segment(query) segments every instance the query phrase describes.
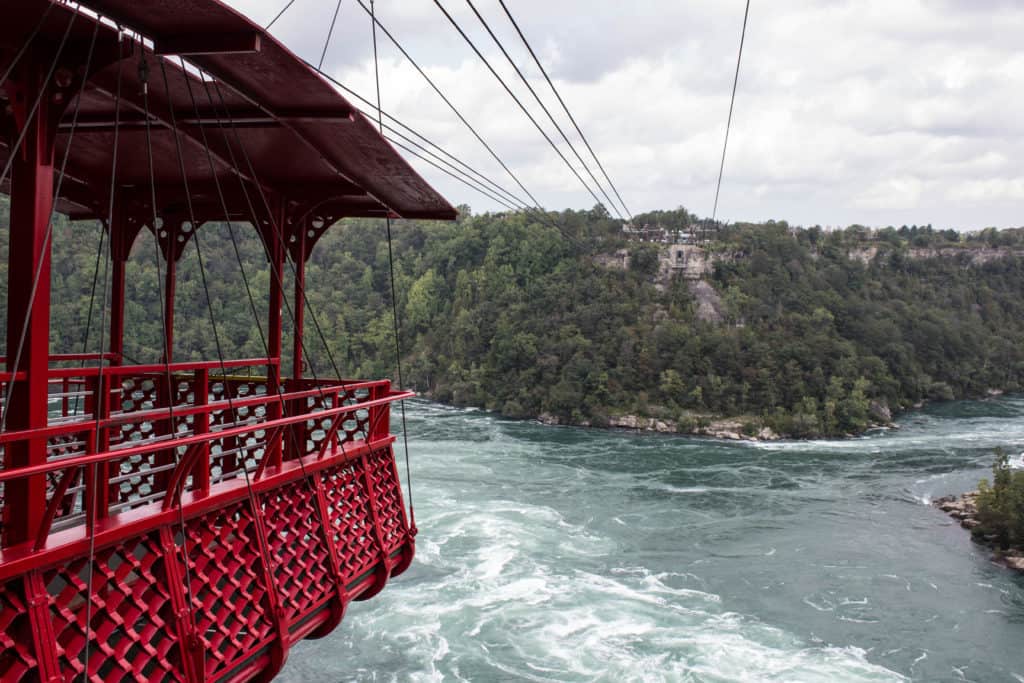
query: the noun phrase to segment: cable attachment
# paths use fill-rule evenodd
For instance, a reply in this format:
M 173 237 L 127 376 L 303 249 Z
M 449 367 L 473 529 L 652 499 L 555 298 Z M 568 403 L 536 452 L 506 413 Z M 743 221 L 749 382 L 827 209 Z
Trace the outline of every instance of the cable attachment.
M 149 65 L 144 53 L 143 52 L 138 65 L 138 74 L 139 80 L 142 84 L 143 88 L 143 94 L 148 95 L 148 82 L 150 71 Z

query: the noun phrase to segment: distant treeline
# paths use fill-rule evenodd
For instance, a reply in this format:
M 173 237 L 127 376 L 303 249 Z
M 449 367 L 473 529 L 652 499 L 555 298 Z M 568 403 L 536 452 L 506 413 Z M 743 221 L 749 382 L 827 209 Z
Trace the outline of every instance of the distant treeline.
M 922 400 L 978 396 L 990 389 L 1020 390 L 1024 380 L 1024 261 L 1015 249 L 1024 249 L 1024 230 L 986 230 L 967 235 L 915 226 L 873 231 L 856 226 L 840 231 L 793 229 L 781 222 L 709 226 L 707 250 L 732 255 L 718 262 L 709 280 L 722 299 L 723 321 L 700 322 L 688 283 L 676 279 L 657 289 L 658 248 L 624 241 L 620 223 L 599 209 L 546 214 L 542 221 L 522 213 L 464 215 L 455 223 L 398 221 L 393 229 L 406 384 L 445 402 L 485 407 L 516 418 L 550 413 L 566 422 L 604 425 L 610 416 L 625 413 L 676 420 L 693 427 L 713 416 L 736 416 L 793 436 L 852 433 L 866 428 L 884 404 L 896 410 Z M 387 248 L 380 221 L 350 219 L 329 230 L 315 249 L 308 268 L 309 299 L 338 371 L 347 376 L 394 376 L 394 358 Z M 217 224 L 198 231 L 221 347 L 228 357 L 264 355 L 259 327 L 265 326 L 269 273 L 261 242 L 249 226 L 233 225 L 259 316 L 253 316 L 226 225 Z M 95 306 L 88 342 L 85 335 L 99 229 L 96 223 L 57 223 L 54 239 L 52 348 L 56 353 L 97 349 L 99 312 Z M 133 250 L 128 279 L 127 355 L 145 363 L 160 357 L 159 292 L 152 234 L 144 230 Z M 194 245 L 190 244 L 179 266 L 175 357 L 179 360 L 217 357 Z M 336 373 L 312 320 L 307 318 L 308 375 L 332 376 Z M 681 209 L 639 216 L 635 220 L 680 229 L 696 221 Z M 628 270 L 599 267 L 594 257 L 626 247 L 634 256 Z M 982 246 L 1003 249 L 999 258 L 971 259 Z M 878 247 L 870 259 L 851 258 L 852 251 Z M 931 248 L 944 256 L 921 259 L 920 250 Z M 7 204 L 0 204 L 0 224 L 6 223 Z

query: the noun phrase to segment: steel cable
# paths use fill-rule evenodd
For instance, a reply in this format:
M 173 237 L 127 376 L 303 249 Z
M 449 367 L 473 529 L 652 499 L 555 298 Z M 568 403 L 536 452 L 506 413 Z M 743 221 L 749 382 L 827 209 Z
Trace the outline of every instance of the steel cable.
M 517 105 L 528 119 L 537 129 L 552 148 L 588 192 L 597 204 L 601 205 L 602 201 L 593 191 L 549 136 L 497 72 L 479 49 L 445 8 L 439 0 L 433 0 L 435 4 L 474 52 Z
M 550 87 L 582 140 L 618 199 L 627 216 L 632 220 L 632 215 L 623 200 L 618 190 L 610 178 L 570 110 L 539 59 L 503 0 L 498 0 L 501 6 Z
M 397 382 L 400 389 L 404 388 L 401 357 L 401 330 L 398 311 L 398 304 L 396 290 L 391 219 L 390 214 L 386 218 L 386 231 L 388 251 L 388 260 L 395 347 Z M 406 479 L 409 502 L 409 514 L 412 533 L 416 532 L 408 440 L 408 434 L 405 401 L 401 400 L 400 404 L 404 451 L 406 470 Z M 370 0 L 371 10 L 371 28 L 373 47 L 375 83 L 376 87 L 379 132 L 383 137 L 383 126 L 381 113 L 381 95 L 374 0 Z
M 604 188 L 556 120 L 503 45 L 471 0 L 466 0 L 468 5 L 504 56 L 522 82 L 539 105 L 569 148 L 575 156 L 608 203 L 612 210 L 622 218 L 622 214 Z
M 750 0 L 746 0 L 746 4 L 736 65 L 725 134 L 715 195 L 712 217 L 713 222 L 716 218 L 720 192 L 732 119 L 736 94 L 747 25 L 750 5 Z
M 89 656 L 91 644 L 91 624 L 93 583 L 95 559 L 96 521 L 97 493 L 99 488 L 98 463 L 92 463 L 91 468 L 91 481 L 90 502 L 87 509 L 87 526 L 89 538 L 86 602 L 85 636 L 82 681 L 89 681 Z M 105 251 L 105 259 L 100 329 L 99 349 L 100 361 L 98 366 L 94 412 L 95 418 L 93 452 L 99 452 L 102 406 L 109 398 L 103 388 L 104 384 L 103 374 L 104 364 L 102 357 L 105 340 L 105 327 L 107 304 L 110 249 Z M 118 40 L 117 81 L 114 105 L 114 130 L 108 210 L 108 225 L 113 225 L 118 162 L 121 97 L 123 81 L 123 34 L 120 25 L 118 31 Z M 97 18 L 97 30 L 99 25 Z

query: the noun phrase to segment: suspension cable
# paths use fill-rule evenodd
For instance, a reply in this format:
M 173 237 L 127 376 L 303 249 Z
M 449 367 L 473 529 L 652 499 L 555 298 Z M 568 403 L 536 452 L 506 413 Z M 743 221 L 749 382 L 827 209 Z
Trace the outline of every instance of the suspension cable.
M 479 49 L 441 3 L 440 0 L 433 0 L 435 4 L 487 68 L 528 119 L 537 129 L 552 148 L 588 192 L 598 205 L 603 204 L 602 200 L 593 191 L 576 169 L 569 161 L 562 152 L 521 101 L 501 77 Z
M 256 322 L 262 344 L 268 357 L 269 357 L 269 347 L 255 307 L 255 302 L 237 243 L 222 187 L 217 176 L 205 130 L 201 125 L 200 129 L 202 138 L 202 142 L 213 174 L 216 188 L 224 212 L 227 219 L 227 223 L 234 252 L 243 278 L 251 311 Z M 231 169 L 234 174 L 241 182 L 241 187 L 251 214 L 252 221 L 254 226 L 259 225 L 260 222 L 251 201 L 240 169 L 237 163 L 230 141 L 228 140 L 227 133 L 214 104 L 210 90 L 203 79 L 204 88 L 206 92 L 208 100 L 214 108 L 214 113 L 217 119 L 217 126 L 221 130 L 230 152 Z M 309 353 L 305 344 L 305 340 L 300 337 L 301 354 L 307 358 L 314 382 L 320 394 L 321 401 L 326 405 L 326 396 L 317 376 L 312 361 L 312 357 Z M 188 91 L 195 111 L 198 118 L 198 105 L 193 93 L 190 80 L 184 67 L 184 63 L 182 60 L 182 69 Z M 273 258 L 267 258 L 271 265 L 271 269 L 275 274 L 279 285 L 283 290 L 284 284 L 280 274 L 277 270 L 276 265 Z M 236 144 L 244 151 L 234 123 L 230 116 L 230 111 L 228 108 L 228 126 L 234 131 L 236 139 Z M 321 337 L 323 340 L 329 356 L 333 363 L 333 356 L 330 355 L 330 350 L 324 337 L 322 331 L 320 331 Z M 273 220 L 273 213 L 270 208 L 269 203 L 264 196 L 268 213 Z M 215 82 L 222 105 L 226 107 L 222 94 Z M 253 174 L 254 181 L 262 194 L 262 188 Z M 309 306 L 304 289 L 302 292 L 304 302 Z M 305 467 L 300 458 L 300 466 L 305 477 Z M 310 310 L 311 317 L 316 322 L 314 312 Z M 279 231 L 283 241 L 283 225 Z M 292 309 L 287 303 L 289 314 L 292 314 Z M 296 453 L 300 452 L 296 445 Z M 250 169 L 254 171 L 250 162 Z M 276 219 L 274 225 L 276 230 Z M 364 431 L 364 438 L 368 438 L 366 436 Z M 287 255 L 287 248 L 284 253 Z M 338 374 L 340 379 L 340 371 Z M 302 359 L 295 359 L 298 361 Z M 344 445 L 342 449 L 344 452 Z
M 329 29 L 323 48 L 318 65 L 318 70 L 322 68 L 323 64 L 333 33 L 340 9 L 342 0 L 337 0 L 337 2 Z
M 425 162 L 441 170 L 496 202 L 510 209 L 514 208 L 513 203 L 517 206 L 523 206 L 524 204 L 508 200 L 498 195 L 467 173 L 418 142 L 385 124 L 384 129 L 388 131 L 384 136 L 391 143 L 401 147 Z M 414 153 L 407 144 L 421 151 Z M 369 118 L 367 112 L 360 111 Z
M 233 248 L 243 279 L 253 318 L 256 323 L 269 362 L 270 357 L 269 347 L 255 307 L 255 302 L 237 243 L 226 199 L 216 169 L 205 131 L 205 124 L 199 123 L 203 148 L 210 167 L 219 200 L 224 213 Z M 215 345 L 223 378 L 224 394 L 227 400 L 229 414 L 237 421 L 237 414 L 234 407 L 232 394 L 227 382 L 228 373 L 205 274 L 201 253 L 200 240 L 190 199 L 189 204 L 190 218 L 193 225 L 193 236 L 200 265 L 201 278 L 213 329 Z M 253 507 L 252 514 L 256 516 L 258 503 L 250 475 L 247 461 L 249 456 L 249 447 L 247 443 L 241 450 L 241 468 L 245 483 L 248 497 Z M 198 106 L 183 59 L 179 58 L 181 62 L 182 72 L 193 108 L 200 121 Z M 296 447 L 296 454 L 303 477 L 313 491 L 313 485 L 308 477 L 303 459 L 303 454 Z M 263 458 L 268 457 L 271 444 L 269 437 L 264 444 Z M 174 134 L 181 154 L 176 123 L 174 123 Z M 277 401 L 284 408 L 283 397 L 278 390 Z M 320 519 L 323 530 L 328 529 L 327 520 Z M 187 178 L 182 155 L 181 165 L 183 177 Z M 315 506 L 318 516 L 322 515 L 319 506 Z M 238 179 L 244 183 L 242 176 L 236 172 Z M 223 128 L 219 119 L 216 126 Z M 258 221 L 253 222 L 254 227 L 259 225 Z M 296 437 L 292 434 L 293 444 Z M 204 78 L 200 72 L 200 79 Z
M 633 216 L 624 202 L 619 192 L 603 166 L 567 105 L 522 31 L 503 0 L 498 0 L 501 6 L 550 87 L 582 140 L 595 161 L 628 217 L 632 220 Z
M 386 111 L 382 111 L 383 116 L 421 140 L 426 144 L 434 147 L 456 164 L 464 168 L 503 195 L 508 197 L 511 201 L 526 205 L 529 204 L 446 150 L 440 145 L 434 142 L 410 126 L 404 123 Z M 346 86 L 328 73 L 318 69 L 307 60 L 306 64 L 333 85 L 364 103 L 371 111 L 360 110 L 370 120 L 377 118 L 377 114 L 371 113 L 377 109 L 373 102 Z M 384 123 L 386 129 L 399 133 L 396 129 Z
M 284 6 L 264 28 L 264 30 L 269 30 L 284 14 L 290 7 L 294 4 L 295 0 L 289 0 Z
M 213 173 L 218 193 L 229 229 L 234 250 L 257 326 L 261 343 L 269 362 L 271 356 L 268 341 L 255 310 L 254 300 L 234 235 L 226 200 L 212 163 L 212 155 L 204 132 L 202 136 L 203 145 Z M 198 231 L 193 227 L 193 237 L 200 266 L 201 279 L 207 302 L 212 327 L 214 331 L 216 348 L 223 375 L 227 375 L 223 352 L 220 340 L 202 259 Z M 304 453 L 293 430 L 286 429 L 298 462 L 303 479 L 312 494 L 316 494 L 316 487 L 305 466 Z M 176 123 L 172 113 L 172 123 L 181 162 L 182 173 L 186 184 L 186 192 L 188 196 L 187 177 Z M 247 466 L 243 458 L 242 468 L 250 498 L 255 500 Z M 323 386 L 314 376 L 314 383 L 320 395 L 321 404 L 326 408 L 327 404 L 326 396 Z M 324 518 L 319 506 L 314 506 L 322 528 L 326 531 L 329 527 L 329 521 Z M 276 391 L 276 399 L 283 413 L 285 409 L 284 399 L 280 391 Z M 191 221 L 195 226 L 195 218 L 191 198 L 188 202 Z M 277 271 L 275 260 L 268 250 L 268 261 L 271 265 L 272 270 Z M 232 157 L 232 170 L 241 182 L 242 177 L 237 168 Z M 235 415 L 229 390 L 227 391 L 229 411 Z M 198 112 L 198 107 L 189 85 L 189 93 L 194 107 Z M 260 224 L 254 211 L 252 217 L 254 228 Z M 278 286 L 283 292 L 283 283 L 278 272 Z M 268 457 L 269 441 L 265 444 L 264 457 Z M 307 356 L 304 340 L 301 345 L 302 354 Z M 282 231 L 281 236 L 281 248 L 285 250 Z M 343 442 L 341 446 L 342 454 L 347 449 Z M 184 76 L 188 83 L 188 75 L 182 67 Z M 246 193 L 247 202 L 252 210 L 252 205 Z M 223 127 L 218 119 L 217 124 L 223 131 Z M 342 420 L 339 415 L 332 420 Z M 280 359 L 278 359 L 278 373 L 280 366 Z M 364 439 L 369 442 L 364 432 Z M 233 121 L 230 125 L 234 129 Z M 299 322 L 296 315 L 295 322 Z M 166 71 L 164 77 L 166 82 Z
M 7 69 L 0 77 L 0 88 L 4 85 L 11 74 L 33 41 L 45 22 L 49 14 L 55 5 L 55 3 L 48 3 L 39 20 L 9 64 Z
M 494 195 L 478 184 L 473 181 L 471 177 L 458 174 L 446 168 L 439 163 L 432 160 L 408 146 L 402 142 L 387 135 L 385 137 L 389 142 L 426 163 L 448 175 L 470 188 L 490 199 L 494 202 L 510 210 L 514 211 L 521 207 L 517 207 Z M 428 150 L 424 150 L 424 154 L 430 154 Z
M 750 0 L 746 0 L 746 4 L 736 65 L 725 134 L 715 195 L 712 217 L 712 221 L 716 220 L 719 197 L 724 170 L 724 166 L 736 95 L 746 31 L 750 6 Z
M 143 100 L 145 120 L 145 131 L 150 187 L 150 197 L 152 213 L 152 229 L 154 237 L 154 256 L 157 278 L 157 293 L 160 300 L 160 313 L 168 415 L 168 433 L 177 434 L 177 427 L 174 417 L 174 382 L 171 370 L 171 358 L 173 350 L 168 342 L 173 339 L 173 328 L 168 336 L 167 319 L 167 305 L 173 306 L 173 301 L 165 301 L 160 264 L 160 228 L 158 223 L 155 172 L 151 130 L 151 121 L 149 105 L 149 67 L 143 50 L 139 67 L 139 74 L 143 87 Z M 182 539 L 183 562 L 185 566 L 186 591 L 188 602 L 187 611 L 190 624 L 194 627 L 194 610 L 195 598 L 193 592 L 191 574 L 191 557 L 188 544 L 188 535 L 181 497 L 175 492 L 171 492 L 177 499 L 178 522 Z M 166 230 L 167 248 L 165 255 L 168 269 L 172 268 L 171 261 L 174 257 L 173 246 L 170 240 L 171 232 Z M 176 470 L 180 466 L 182 457 L 176 447 L 173 452 Z M 191 198 L 186 190 L 186 196 L 191 207 Z M 193 391 L 198 392 L 201 388 L 195 387 Z M 206 392 L 206 387 L 202 387 L 201 391 Z M 180 480 L 183 487 L 184 477 Z M 160 63 L 163 68 L 162 58 Z
M 457 164 L 463 167 L 508 197 L 511 203 L 546 226 L 555 230 L 582 252 L 586 252 L 586 247 L 576 238 L 567 232 L 565 228 L 554 221 L 542 208 L 530 205 L 525 201 L 503 188 L 494 181 L 449 152 L 443 147 L 401 121 L 386 111 L 380 110 L 369 100 L 346 86 L 329 74 L 319 70 L 308 62 L 304 63 L 332 84 L 360 100 L 373 110 L 393 121 L 397 124 L 436 149 Z M 394 139 L 388 137 L 389 141 L 410 153 L 422 159 L 420 155 Z M 423 160 L 448 174 L 453 175 L 428 159 Z M 379 117 L 364 110 L 359 110 L 370 119 Z M 423 150 L 423 146 L 402 135 L 403 138 Z M 397 134 L 401 135 L 398 131 L 387 124 L 384 124 L 385 129 L 393 131 Z M 386 32 L 379 20 L 376 25 Z M 460 178 L 456 178 L 461 182 L 466 183 Z M 468 172 L 465 177 L 470 177 Z M 448 164 L 453 168 L 454 164 Z
M 242 170 L 234 151 L 236 146 L 240 149 L 248 167 L 249 177 L 253 179 L 254 186 L 259 193 L 272 226 L 284 238 L 284 226 L 279 225 L 261 184 L 258 180 L 255 169 L 235 125 L 231 111 L 225 100 L 218 81 L 213 81 L 220 104 L 225 113 L 227 126 L 220 126 L 227 147 L 232 168 L 238 178 L 242 179 Z M 305 309 L 308 313 L 318 337 L 324 348 L 325 353 L 337 380 L 342 381 L 342 374 L 314 309 L 303 286 L 299 287 Z M 242 182 L 241 189 L 254 224 L 258 224 L 258 216 L 247 187 Z M 221 120 L 209 86 L 204 83 L 209 103 L 219 124 Z M 315 382 L 319 381 L 312 363 L 312 357 L 307 351 L 303 337 L 303 352 L 306 356 Z M 292 256 L 286 248 L 285 253 L 285 261 L 291 267 L 293 278 L 297 272 L 297 267 L 292 261 Z M 234 146 L 228 138 L 228 129 L 232 130 L 234 137 Z M 283 281 L 279 278 L 279 282 L 283 288 Z
M 89 540 L 86 603 L 85 636 L 82 681 L 89 681 L 89 661 L 90 657 L 92 602 L 95 556 L 97 501 L 97 494 L 99 487 L 99 464 L 94 462 L 91 466 L 91 486 L 87 525 Z M 99 452 L 102 409 L 103 404 L 110 400 L 104 388 L 104 369 L 103 350 L 105 346 L 105 326 L 106 320 L 110 250 L 108 249 L 105 256 L 99 344 L 99 358 L 94 411 L 95 421 L 93 440 L 93 452 Z M 123 37 L 122 28 L 118 25 L 118 40 L 117 81 L 114 106 L 114 135 L 112 153 L 110 191 L 108 210 L 108 225 L 113 225 L 118 161 L 123 62 Z
M 222 376 L 227 377 L 226 363 L 208 284 L 205 263 L 202 257 L 200 231 L 190 191 L 183 150 L 175 113 L 172 108 L 170 121 L 175 143 L 184 188 L 189 219 L 192 230 L 192 236 L 195 246 L 201 281 L 207 304 L 207 308 Z M 269 364 L 270 353 L 262 327 L 257 316 L 256 321 Z M 168 102 L 171 96 L 165 65 L 161 61 L 161 70 Z M 228 403 L 230 414 L 235 415 L 231 395 L 225 384 L 225 393 Z M 222 204 L 226 221 L 230 224 L 230 217 L 225 200 Z M 283 409 L 285 405 L 279 391 L 275 399 Z M 240 269 L 244 270 L 240 257 L 236 252 Z M 246 483 L 252 493 L 246 470 Z M 253 298 L 249 290 L 250 300 L 254 309 Z M 209 149 L 204 143 L 204 151 L 209 154 Z M 188 78 L 187 71 L 183 75 Z M 243 470 L 245 465 L 243 458 Z
M 375 24 L 389 39 L 459 119 L 528 197 L 535 207 L 540 208 L 540 204 L 536 199 L 526 188 L 515 174 L 501 158 L 468 121 L 459 110 L 401 45 L 386 28 L 375 17 L 371 17 Z M 356 0 L 366 13 L 371 13 L 362 0 Z
M 530 193 L 510 168 L 476 130 L 426 73 L 381 22 L 374 17 L 371 17 L 375 24 L 389 39 L 460 120 L 489 153 L 513 179 L 533 203 L 534 214 L 541 221 L 560 232 L 567 240 L 577 246 L 582 253 L 587 248 L 563 227 L 551 220 L 534 196 Z M 362 0 L 356 0 L 367 14 L 371 13 Z
M 390 211 L 386 217 L 386 231 L 388 251 L 388 259 L 396 362 L 397 382 L 400 389 L 404 388 L 401 354 L 401 334 L 396 289 L 391 220 Z M 400 401 L 403 442 L 406 470 L 406 480 L 409 503 L 410 526 L 414 534 L 416 530 L 411 475 L 405 400 Z M 381 94 L 374 0 L 370 0 L 371 16 L 371 28 L 373 47 L 375 83 L 376 88 L 379 132 L 383 135 L 383 122 L 381 112 Z
M 593 173 L 590 167 L 580 154 L 530 83 L 490 26 L 471 0 L 465 0 L 471 9 L 513 69 L 517 75 L 559 133 L 563 140 L 570 149 L 614 212 L 621 218 L 623 217 L 617 206 L 608 194 L 604 187 Z
M 242 179 L 242 172 L 232 148 L 236 147 L 240 150 L 250 177 L 253 181 L 269 220 L 272 229 L 284 238 L 284 226 L 278 223 L 251 159 L 234 123 L 230 108 L 226 103 L 218 81 L 214 81 L 214 87 L 227 117 L 227 126 L 220 125 L 219 115 L 214 105 L 215 114 L 229 149 L 233 174 Z M 348 383 L 342 380 L 328 343 L 319 325 L 311 303 L 304 288 L 300 288 L 306 310 L 308 311 L 336 373 L 342 389 L 347 392 Z M 309 368 L 323 400 L 323 390 L 319 383 L 312 360 L 304 339 L 300 337 L 302 354 L 309 360 Z M 259 220 L 246 185 L 242 182 L 241 189 L 254 224 L 258 224 Z M 365 443 L 369 444 L 369 434 L 375 429 L 377 422 L 385 413 L 380 411 L 372 423 L 359 427 Z M 273 259 L 269 259 L 271 266 L 271 272 L 283 289 L 283 281 Z M 297 272 L 290 253 L 285 249 L 285 261 L 291 269 L 295 279 Z M 226 128 L 234 133 L 234 146 L 228 141 Z M 289 306 L 288 313 L 294 316 L 294 312 Z M 343 452 L 345 447 L 342 443 Z
M 0 176 L 0 186 L 5 182 L 26 136 L 28 131 L 32 126 L 28 124 L 35 116 L 43 99 L 47 94 L 47 89 L 54 74 L 73 27 L 78 16 L 78 12 L 73 12 L 60 42 L 48 71 L 39 88 L 39 92 L 25 118 L 26 124 L 22 128 L 15 142 L 10 148 L 9 158 Z
M 83 356 L 88 353 L 89 347 L 89 340 L 99 276 L 99 268 L 103 250 L 106 243 L 106 231 L 101 221 L 97 221 L 100 227 L 99 236 L 91 286 L 88 310 L 83 338 L 82 352 Z M 74 412 L 74 416 L 78 414 L 81 401 L 76 396 Z M 84 369 L 87 360 L 84 356 L 80 365 L 80 369 Z M 99 363 L 104 361 L 102 354 L 99 359 Z

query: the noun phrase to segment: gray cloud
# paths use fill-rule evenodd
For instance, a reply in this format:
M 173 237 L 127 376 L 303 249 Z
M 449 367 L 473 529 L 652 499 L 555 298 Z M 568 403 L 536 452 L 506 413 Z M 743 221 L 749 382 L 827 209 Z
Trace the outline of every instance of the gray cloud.
M 753 3 L 719 214 L 731 219 L 783 219 L 806 224 L 929 222 L 941 227 L 1021 226 L 1024 195 L 1024 56 L 1018 45 L 1024 30 L 1024 9 L 1019 2 L 992 0 L 780 0 Z M 701 214 L 710 213 L 744 1 L 610 0 L 506 0 L 543 59 L 633 211 L 684 205 Z M 429 0 L 377 0 L 378 15 L 445 90 L 547 207 L 587 207 L 594 203 Z M 385 40 L 381 45 L 384 107 L 512 189 L 513 183 Z M 345 0 L 324 67 L 365 94 L 373 93 L 369 19 L 352 0 Z M 310 61 L 318 61 L 335 3 L 326 0 L 298 0 L 273 30 L 284 43 Z M 552 108 L 557 108 L 495 0 L 474 0 Z M 443 0 L 496 66 L 503 60 L 462 0 Z M 440 173 L 413 161 L 450 198 L 481 210 L 496 207 Z M 259 22 L 273 17 L 285 0 L 233 0 L 232 4 Z M 500 73 L 515 81 L 504 64 Z

